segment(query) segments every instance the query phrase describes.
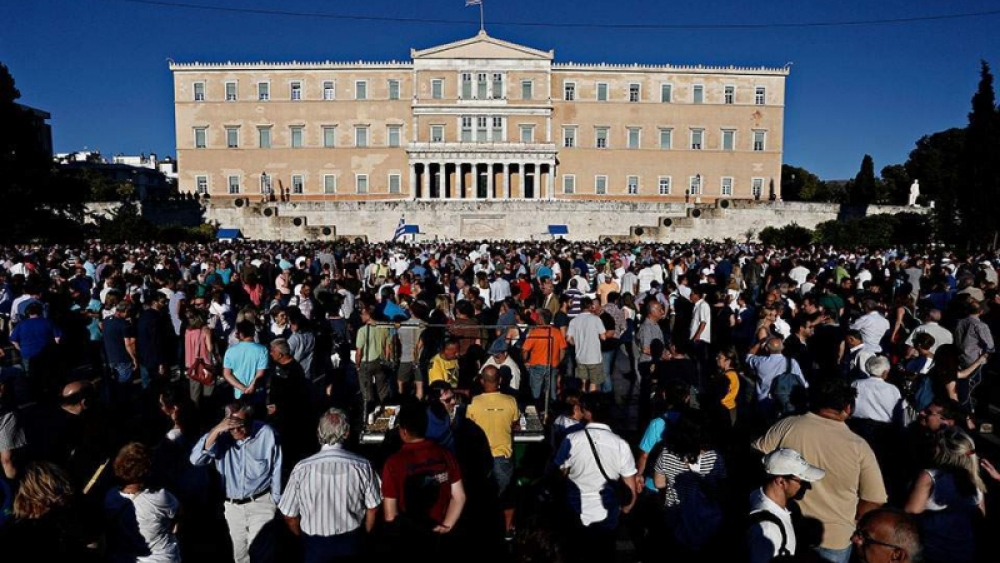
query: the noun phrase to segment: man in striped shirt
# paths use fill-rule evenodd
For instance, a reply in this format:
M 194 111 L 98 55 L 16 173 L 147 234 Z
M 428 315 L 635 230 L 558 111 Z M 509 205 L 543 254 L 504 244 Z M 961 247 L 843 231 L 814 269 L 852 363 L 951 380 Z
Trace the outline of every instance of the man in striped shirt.
M 293 534 L 301 538 L 305 563 L 340 561 L 362 555 L 365 536 L 374 526 L 378 509 L 382 501 L 380 479 L 367 459 L 343 449 L 350 430 L 348 415 L 340 409 L 330 408 L 320 420 L 317 433 L 322 447 L 320 452 L 299 462 L 293 470 L 280 503 L 279 508 Z

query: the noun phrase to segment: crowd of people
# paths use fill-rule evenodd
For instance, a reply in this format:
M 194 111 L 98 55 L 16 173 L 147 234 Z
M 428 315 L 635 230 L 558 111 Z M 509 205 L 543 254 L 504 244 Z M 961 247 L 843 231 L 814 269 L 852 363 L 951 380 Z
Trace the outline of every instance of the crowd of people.
M 182 561 L 356 561 L 369 557 L 426 555 L 436 560 L 545 561 L 715 557 L 743 561 L 981 562 L 992 560 L 986 533 L 988 490 L 1000 473 L 981 452 L 988 450 L 995 330 L 1000 330 L 997 256 L 897 249 L 774 248 L 751 245 L 586 243 L 557 240 L 362 244 L 243 241 L 210 244 L 26 247 L 1 249 L 0 332 L 6 341 L 0 371 L 0 550 L 3 558 L 171 563 Z M 634 547 L 623 555 L 620 539 Z

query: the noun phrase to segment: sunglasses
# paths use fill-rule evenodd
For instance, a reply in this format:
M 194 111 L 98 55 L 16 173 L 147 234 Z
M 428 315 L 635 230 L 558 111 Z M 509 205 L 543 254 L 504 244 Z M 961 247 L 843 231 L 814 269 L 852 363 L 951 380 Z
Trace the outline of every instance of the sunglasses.
M 445 403 L 455 403 L 457 400 L 457 396 L 456 398 L 453 394 L 452 396 L 447 397 L 443 397 L 442 396 L 441 401 Z
M 852 540 L 858 538 L 862 547 L 873 545 L 883 546 L 888 548 L 902 550 L 903 548 L 897 545 L 892 544 L 873 539 L 865 531 L 860 529 L 856 529 L 851 536 Z

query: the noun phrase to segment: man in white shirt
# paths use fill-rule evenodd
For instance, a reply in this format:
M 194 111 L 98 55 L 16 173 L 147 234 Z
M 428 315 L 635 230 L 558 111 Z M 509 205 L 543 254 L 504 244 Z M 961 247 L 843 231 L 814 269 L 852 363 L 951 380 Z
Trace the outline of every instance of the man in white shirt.
M 881 341 L 890 329 L 890 323 L 878 310 L 877 303 L 872 299 L 866 299 L 863 303 L 863 310 L 865 314 L 856 320 L 850 327 L 850 328 L 861 332 L 863 342 L 870 348 L 882 351 Z
M 890 368 L 889 360 L 885 356 L 877 355 L 867 359 L 865 366 L 869 377 L 856 380 L 851 384 L 857 392 L 852 418 L 868 420 L 883 423 L 891 423 L 902 411 L 903 401 L 898 387 L 886 381 Z
M 795 555 L 797 543 L 788 506 L 791 501 L 802 498 L 811 487 L 810 484 L 825 477 L 825 471 L 808 463 L 799 452 L 790 448 L 781 448 L 771 452 L 764 457 L 763 464 L 767 477 L 764 485 L 753 493 L 750 498 L 750 515 L 751 525 L 748 531 L 749 563 L 766 563 L 780 555 L 786 556 Z
M 651 282 L 656 279 L 656 275 L 652 267 L 652 261 L 648 258 L 645 262 L 645 266 L 638 272 L 638 292 L 641 293 L 647 292 L 650 288 Z
M 567 488 L 569 505 L 579 515 L 582 526 L 566 544 L 572 551 L 568 560 L 611 561 L 615 559 L 616 531 L 620 514 L 627 513 L 632 509 L 637 495 L 633 494 L 628 506 L 618 506 L 608 496 L 611 481 L 621 480 L 635 492 L 639 489 L 635 461 L 629 443 L 616 435 L 606 423 L 608 407 L 598 394 L 586 394 L 580 397 L 581 422 L 585 425 L 582 430 L 570 433 L 563 440 L 557 451 L 554 461 L 571 483 Z
M 320 452 L 299 462 L 293 470 L 279 505 L 279 509 L 292 533 L 300 538 L 306 561 L 327 561 L 349 556 L 359 556 L 363 554 L 366 536 L 373 529 L 382 499 L 380 478 L 367 459 L 343 448 L 350 429 L 348 416 L 342 410 L 334 408 L 327 411 L 320 420 L 317 434 L 321 443 Z
M 587 392 L 594 391 L 604 382 L 605 378 L 601 348 L 601 343 L 606 337 L 606 331 L 603 323 L 598 315 L 599 311 L 599 305 L 589 297 L 582 297 L 581 302 L 581 313 L 570 321 L 566 335 L 567 342 L 575 348 L 576 375 L 581 381 L 583 390 Z
M 953 343 L 953 336 L 951 331 L 941 326 L 939 323 L 941 319 L 941 311 L 937 309 L 931 309 L 926 312 L 924 319 L 924 323 L 914 329 L 905 342 L 908 347 L 913 347 L 914 339 L 917 334 L 924 333 L 930 334 L 934 339 L 934 343 L 930 349 L 931 354 L 935 353 L 941 345 Z
M 799 259 L 793 259 L 793 263 L 794 267 L 789 271 L 789 277 L 797 282 L 801 286 L 805 284 L 810 271 L 809 269 L 802 265 Z
M 693 305 L 689 334 L 693 345 L 695 358 L 704 374 L 708 374 L 708 357 L 711 340 L 711 309 L 704 297 L 704 291 L 700 285 L 691 289 L 691 301 Z

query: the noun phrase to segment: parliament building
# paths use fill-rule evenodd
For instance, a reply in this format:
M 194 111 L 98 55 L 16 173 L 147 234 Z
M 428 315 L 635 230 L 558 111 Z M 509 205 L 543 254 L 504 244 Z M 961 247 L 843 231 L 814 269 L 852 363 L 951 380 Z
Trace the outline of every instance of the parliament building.
M 476 37 L 411 52 L 409 62 L 172 63 L 180 191 L 210 194 L 213 199 L 238 198 L 319 201 L 398 200 L 631 200 L 645 202 L 712 202 L 721 199 L 780 199 L 785 84 L 788 68 L 556 63 L 554 53 L 498 40 L 481 31 Z

